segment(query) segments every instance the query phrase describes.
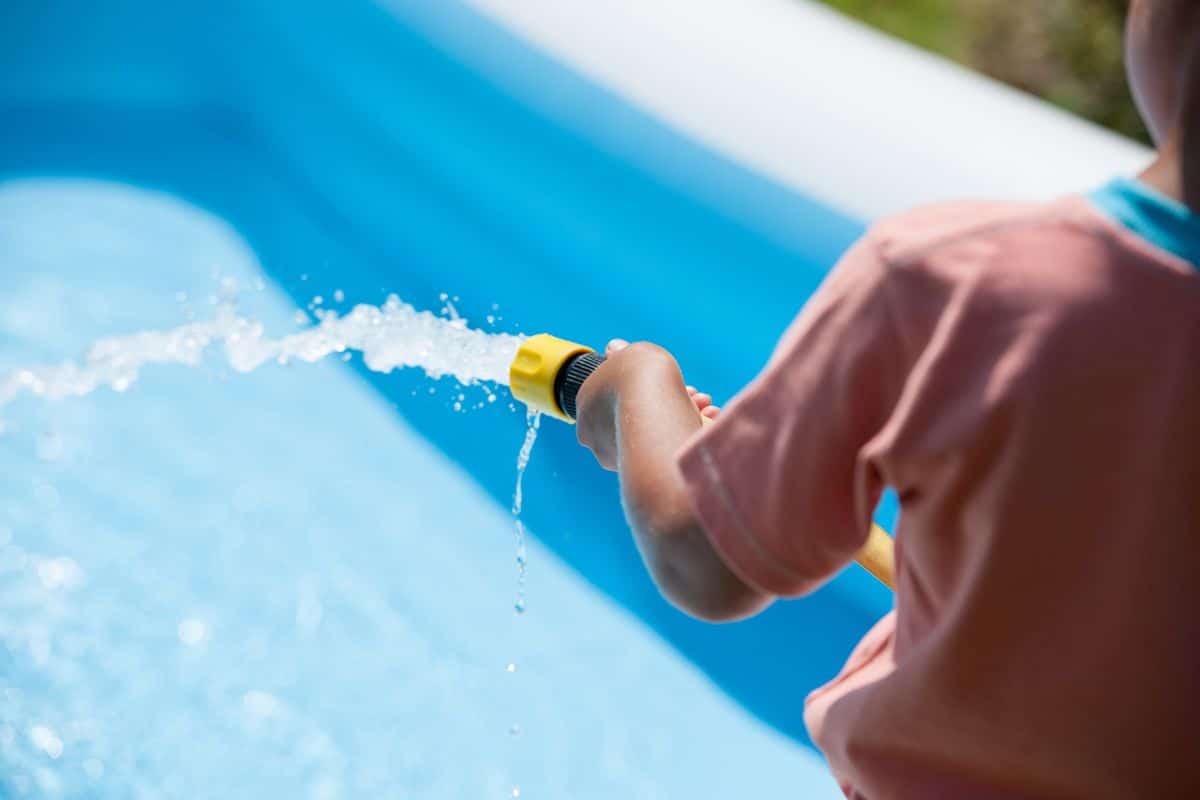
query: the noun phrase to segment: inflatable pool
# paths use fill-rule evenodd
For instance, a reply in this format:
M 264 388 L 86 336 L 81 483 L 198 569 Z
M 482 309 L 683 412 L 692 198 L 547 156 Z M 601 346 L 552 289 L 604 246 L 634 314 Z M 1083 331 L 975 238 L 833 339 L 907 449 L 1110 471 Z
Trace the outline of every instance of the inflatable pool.
M 295 330 L 297 311 L 399 296 L 420 308 L 441 309 L 448 298 L 473 325 L 601 343 L 613 335 L 659 341 L 676 352 L 690 380 L 725 400 L 760 369 L 777 337 L 840 254 L 874 216 L 908 205 L 960 195 L 1045 194 L 1089 186 L 1144 159 L 1140 149 L 800 2 L 761 0 L 733 5 L 679 0 L 276 3 L 248 0 L 177 7 L 137 0 L 87 6 L 66 2 L 10 2 L 0 13 L 0 371 L 74 356 L 93 339 L 204 318 L 225 294 L 274 331 Z M 544 424 L 525 479 L 525 521 L 532 534 L 524 615 L 514 615 L 515 549 L 509 509 L 525 419 L 508 401 L 485 403 L 481 389 L 329 360 L 232 376 L 216 365 L 200 370 L 148 369 L 134 388 L 50 404 L 21 399 L 0 411 L 0 797 L 63 797 L 763 798 L 838 796 L 801 723 L 803 696 L 834 673 L 859 635 L 890 606 L 890 595 L 855 567 L 817 594 L 735 626 L 708 626 L 683 617 L 658 598 L 622 525 L 615 486 L 558 422 Z

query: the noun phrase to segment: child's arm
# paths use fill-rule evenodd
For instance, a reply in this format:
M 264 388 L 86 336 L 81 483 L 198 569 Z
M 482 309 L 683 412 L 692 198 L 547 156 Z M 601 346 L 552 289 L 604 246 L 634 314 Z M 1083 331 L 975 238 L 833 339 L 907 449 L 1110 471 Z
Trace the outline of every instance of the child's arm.
M 745 583 L 721 560 L 694 514 L 676 459 L 682 447 L 700 428 L 703 420 L 673 357 L 663 349 L 642 342 L 611 353 L 608 359 L 584 384 L 578 398 L 578 436 L 605 468 L 618 472 L 625 511 L 646 564 L 664 596 L 683 611 L 708 621 L 731 621 L 758 613 L 772 598 Z
M 707 620 L 729 620 L 751 615 L 775 597 L 798 597 L 816 590 L 860 554 L 882 580 L 889 581 L 892 542 L 871 521 L 890 468 L 890 446 L 884 433 L 911 371 L 915 352 L 902 334 L 890 299 L 896 274 L 883 257 L 883 239 L 870 234 L 849 250 L 792 324 L 761 373 L 741 391 L 712 427 L 700 435 L 701 415 L 715 417 L 706 396 L 691 397 L 673 357 L 658 347 L 642 344 L 614 353 L 584 384 L 577 399 L 580 441 L 608 468 L 619 471 L 625 510 L 646 562 L 665 595 L 684 610 Z

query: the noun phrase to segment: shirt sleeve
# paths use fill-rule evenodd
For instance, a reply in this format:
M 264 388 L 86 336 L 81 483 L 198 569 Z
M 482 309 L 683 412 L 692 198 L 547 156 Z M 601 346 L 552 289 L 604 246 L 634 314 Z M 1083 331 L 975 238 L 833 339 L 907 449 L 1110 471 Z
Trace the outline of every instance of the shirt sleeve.
M 865 542 L 883 484 L 876 470 L 862 455 L 863 447 L 882 430 L 897 400 L 906 368 L 886 289 L 887 269 L 869 235 L 849 250 L 790 327 L 763 372 L 727 406 L 716 423 L 705 428 L 680 454 L 679 464 L 695 512 L 717 551 L 740 577 L 763 592 L 795 597 L 815 590 L 849 562 Z

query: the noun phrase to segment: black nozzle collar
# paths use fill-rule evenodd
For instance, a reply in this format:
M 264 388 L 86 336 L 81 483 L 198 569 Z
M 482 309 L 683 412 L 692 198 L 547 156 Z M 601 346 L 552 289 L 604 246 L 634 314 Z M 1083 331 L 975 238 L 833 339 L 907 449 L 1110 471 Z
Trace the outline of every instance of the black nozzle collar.
M 556 377 L 554 390 L 556 399 L 561 410 L 573 421 L 576 417 L 576 400 L 579 391 L 585 381 L 605 360 L 604 356 L 595 352 L 589 352 L 572 357 L 559 371 Z

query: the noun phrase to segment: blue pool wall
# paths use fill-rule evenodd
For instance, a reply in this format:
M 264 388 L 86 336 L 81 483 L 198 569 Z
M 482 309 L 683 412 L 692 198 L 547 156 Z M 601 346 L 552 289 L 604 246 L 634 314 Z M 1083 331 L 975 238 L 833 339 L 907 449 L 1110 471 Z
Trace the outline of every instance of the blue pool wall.
M 864 224 L 757 176 L 700 147 L 458 4 L 216 2 L 186 9 L 138 0 L 120 0 L 98 14 L 90 4 L 17 2 L 0 11 L 0 178 L 34 175 L 92 176 L 165 190 L 216 213 L 238 229 L 276 281 L 301 305 L 340 288 L 351 301 L 378 302 L 392 291 L 419 307 L 439 308 L 441 292 L 459 296 L 458 311 L 478 324 L 498 303 L 501 329 L 553 333 L 598 344 L 615 335 L 660 342 L 675 352 L 690 381 L 726 400 L 759 371 L 780 334 Z M 529 470 L 525 517 L 534 534 L 602 591 L 640 617 L 751 712 L 798 740 L 808 741 L 800 718 L 804 693 L 830 677 L 868 626 L 891 605 L 890 595 L 855 567 L 810 599 L 779 604 L 750 623 L 716 627 L 692 621 L 665 605 L 647 579 L 623 524 L 613 478 L 599 471 L 565 425 L 546 423 Z M 524 419 L 502 403 L 466 414 L 452 414 L 448 383 L 431 396 L 420 374 L 373 374 L 354 361 L 359 373 L 429 440 L 466 469 L 499 504 L 509 503 Z M 317 458 L 297 437 L 297 455 Z M 881 511 L 885 524 L 894 518 L 894 503 Z

